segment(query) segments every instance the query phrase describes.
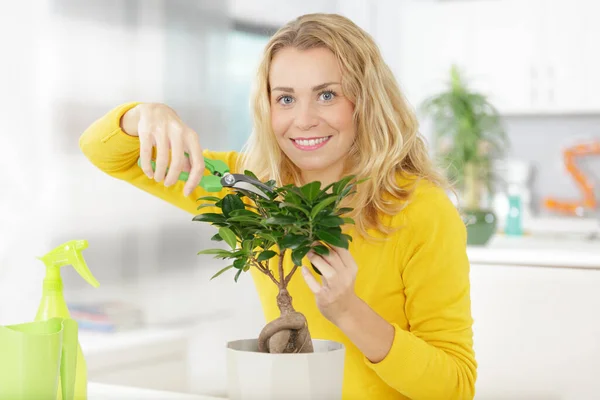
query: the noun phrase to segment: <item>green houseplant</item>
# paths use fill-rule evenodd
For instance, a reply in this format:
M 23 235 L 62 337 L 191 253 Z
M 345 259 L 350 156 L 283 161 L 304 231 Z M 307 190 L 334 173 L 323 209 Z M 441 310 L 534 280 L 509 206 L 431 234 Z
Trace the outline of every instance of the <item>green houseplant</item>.
M 492 196 L 494 184 L 492 165 L 494 159 L 503 155 L 508 146 L 508 139 L 498 112 L 485 95 L 469 88 L 464 78 L 456 66 L 452 66 L 448 85 L 445 90 L 426 99 L 422 105 L 422 110 L 433 119 L 435 150 L 448 168 L 448 176 L 455 184 L 464 204 L 463 209 L 466 219 L 468 234 L 468 243 L 474 245 L 484 245 L 495 232 L 497 219 L 492 210 L 488 208 L 488 199 Z
M 327 254 L 330 246 L 348 248 L 352 237 L 342 232 L 342 225 L 355 223 L 352 219 L 344 216 L 353 209 L 343 206 L 344 200 L 353 194 L 358 183 L 353 176 L 348 176 L 323 188 L 318 180 L 300 187 L 293 185 L 275 187 L 275 181 L 265 183 L 272 188 L 268 200 L 253 193 L 240 191 L 228 194 L 222 198 L 211 196 L 201 197 L 202 203 L 198 208 L 211 207 L 210 211 L 195 216 L 194 220 L 211 224 L 219 230 L 211 240 L 226 242 L 229 248 L 214 248 L 202 250 L 198 254 L 212 255 L 216 258 L 229 260 L 231 264 L 217 272 L 213 278 L 229 270 L 235 271 L 234 279 L 236 283 L 241 274 L 253 268 L 268 276 L 278 290 L 277 303 L 281 316 L 267 324 L 260 333 L 258 339 L 258 351 L 265 353 L 313 353 L 313 345 L 305 317 L 294 309 L 287 287 L 293 275 L 302 264 L 303 259 L 311 249 L 318 254 Z M 290 252 L 294 267 L 289 271 L 284 271 L 284 257 Z M 245 171 L 246 175 L 256 178 L 251 172 Z

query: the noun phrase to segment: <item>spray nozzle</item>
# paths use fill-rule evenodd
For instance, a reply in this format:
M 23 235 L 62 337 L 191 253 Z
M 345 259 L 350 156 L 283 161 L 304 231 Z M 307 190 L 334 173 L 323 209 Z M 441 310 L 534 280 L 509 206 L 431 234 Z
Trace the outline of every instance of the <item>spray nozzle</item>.
M 62 244 L 43 256 L 38 258 L 47 266 L 47 275 L 46 279 L 60 279 L 60 268 L 71 264 L 81 277 L 85 279 L 88 283 L 94 287 L 98 287 L 99 283 L 89 270 L 81 252 L 88 247 L 88 242 L 85 240 L 73 240 Z

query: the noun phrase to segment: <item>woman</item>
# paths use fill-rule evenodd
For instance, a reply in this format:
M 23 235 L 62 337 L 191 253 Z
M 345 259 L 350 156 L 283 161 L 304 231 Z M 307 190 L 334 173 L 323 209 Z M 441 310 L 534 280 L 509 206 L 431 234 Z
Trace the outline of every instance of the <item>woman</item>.
M 347 346 L 344 399 L 471 399 L 474 395 L 476 364 L 472 343 L 472 322 L 470 304 L 469 264 L 466 253 L 466 230 L 457 211 L 446 194 L 446 183 L 433 166 L 418 132 L 416 119 L 371 37 L 350 21 L 338 15 L 311 14 L 300 17 L 280 29 L 266 46 L 253 97 L 254 131 L 243 153 L 204 151 L 196 134 L 167 105 L 131 103 L 116 108 L 90 126 L 79 140 L 84 153 L 94 165 L 115 178 L 122 179 L 195 215 L 197 198 L 204 194 L 198 184 L 204 172 L 203 156 L 225 161 L 234 172 L 249 169 L 263 180 L 274 179 L 280 184 L 291 183 L 302 184 L 319 179 L 324 186 L 348 174 L 371 178 L 360 185 L 351 205 L 359 211 L 355 216 L 356 225 L 349 230 L 354 239 L 348 251 L 337 249 L 325 258 L 310 253 L 309 259 L 326 277 L 322 285 L 307 268 L 288 285 L 296 309 L 306 315 L 313 338 L 341 341 Z M 279 316 L 275 301 L 276 289 L 264 274 L 254 273 L 254 279 L 268 322 Z M 187 184 L 176 180 L 181 170 L 191 171 Z M 150 158 L 157 159 L 154 172 L 150 164 Z M 136 164 L 140 156 L 142 169 Z

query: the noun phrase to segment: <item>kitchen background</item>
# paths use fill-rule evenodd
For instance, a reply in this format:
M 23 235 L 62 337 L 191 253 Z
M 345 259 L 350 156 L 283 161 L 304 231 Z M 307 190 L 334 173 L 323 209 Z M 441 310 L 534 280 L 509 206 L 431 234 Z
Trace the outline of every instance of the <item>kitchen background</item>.
M 224 392 L 224 343 L 227 339 L 256 336 L 265 322 L 250 278 L 207 280 L 222 264 L 195 253 L 209 242 L 211 229 L 192 222 L 189 215 L 97 171 L 80 152 L 77 139 L 90 123 L 118 104 L 130 101 L 164 102 L 172 106 L 200 136 L 205 149 L 240 149 L 250 130 L 249 96 L 256 62 L 270 34 L 287 21 L 306 12 L 336 12 L 348 16 L 374 36 L 413 107 L 444 87 L 452 64 L 460 65 L 473 88 L 486 94 L 499 110 L 511 144 L 504 162 L 525 163 L 530 176 L 520 189 L 525 203 L 524 235 L 511 238 L 501 232 L 506 192 L 497 194 L 499 230 L 487 246 L 470 247 L 476 343 L 480 367 L 478 389 L 481 398 L 591 399 L 600 389 L 596 377 L 600 371 L 600 290 L 600 240 L 592 236 L 600 231 L 600 209 L 586 209 L 581 216 L 560 215 L 542 205 L 546 196 L 577 201 L 583 194 L 565 167 L 562 151 L 581 142 L 600 141 L 600 54 L 598 50 L 600 5 L 594 0 L 252 0 L 213 1 L 209 0 L 8 0 L 0 3 L 0 40 L 4 56 L 0 66 L 1 176 L 0 211 L 0 325 L 32 320 L 40 298 L 44 267 L 36 258 L 65 241 L 81 237 L 91 244 L 83 256 L 102 286 L 93 290 L 70 268 L 63 269 L 66 297 L 73 307 L 94 304 L 104 311 L 94 317 L 87 308 L 77 314 L 88 326 L 82 334 L 92 380 L 200 393 Z M 600 197 L 600 156 L 587 157 L 581 165 Z M 421 114 L 424 135 L 432 141 L 431 122 Z

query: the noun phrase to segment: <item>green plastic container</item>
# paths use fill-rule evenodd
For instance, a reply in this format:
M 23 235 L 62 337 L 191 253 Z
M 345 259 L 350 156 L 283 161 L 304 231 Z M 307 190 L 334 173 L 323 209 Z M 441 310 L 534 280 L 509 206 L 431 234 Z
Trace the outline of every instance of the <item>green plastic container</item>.
M 59 392 L 59 380 L 61 397 L 65 400 L 73 400 L 74 396 L 78 343 L 78 329 L 77 324 L 74 320 L 61 318 L 52 318 L 48 320 L 0 327 L 0 399 L 28 399 L 55 400 Z

